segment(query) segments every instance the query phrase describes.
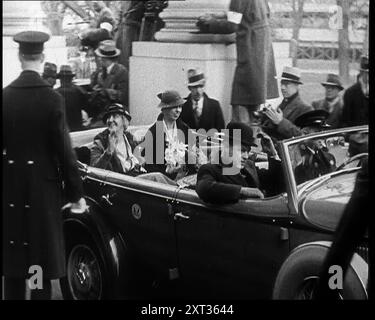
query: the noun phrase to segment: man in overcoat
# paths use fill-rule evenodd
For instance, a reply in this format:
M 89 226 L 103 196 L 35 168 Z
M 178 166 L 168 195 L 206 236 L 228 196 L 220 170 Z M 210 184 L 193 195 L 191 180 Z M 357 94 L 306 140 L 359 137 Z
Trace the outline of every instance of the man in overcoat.
M 39 270 L 38 276 L 42 276 L 43 282 L 37 288 L 31 287 L 31 299 L 49 299 L 51 295 L 51 279 L 63 278 L 66 272 L 62 214 L 61 209 L 64 203 L 69 202 L 72 211 L 84 212 L 86 205 L 83 195 L 82 185 L 64 116 L 64 108 L 62 98 L 39 75 L 44 58 L 43 45 L 49 38 L 48 34 L 35 31 L 26 31 L 15 35 L 14 41 L 19 43 L 19 58 L 23 70 L 20 76 L 3 90 L 3 270 L 5 299 L 14 300 L 25 300 L 25 280 L 34 275 L 35 270 Z
M 366 56 L 362 56 L 360 64 L 360 71 L 357 82 L 346 90 L 343 98 L 344 102 L 342 118 L 342 126 L 347 127 L 368 124 L 369 122 L 369 70 L 368 57 Z
M 285 66 L 282 75 L 277 79 L 281 79 L 281 89 L 284 99 L 276 110 L 270 107 L 263 110 L 263 116 L 262 127 L 263 131 L 270 135 L 275 140 L 281 140 L 300 135 L 300 128 L 295 124 L 295 120 L 300 116 L 305 113 L 313 110 L 313 108 L 302 100 L 299 94 L 299 85 L 303 84 L 300 79 L 302 72 L 297 68 Z
M 259 110 L 259 106 L 265 103 L 266 99 L 270 99 L 279 97 L 277 82 L 274 78 L 276 74 L 275 64 L 269 22 L 269 16 L 270 12 L 267 0 L 231 0 L 229 10 L 227 14 L 227 19 L 218 19 L 210 15 L 206 15 L 199 18 L 197 25 L 203 33 L 212 33 L 227 34 L 236 32 L 237 64 L 233 81 L 231 101 L 232 107 L 232 121 L 243 122 L 248 124 L 252 124 L 254 120 L 254 112 Z
M 189 127 L 189 128 L 198 130 L 203 129 L 208 132 L 211 129 L 215 129 L 218 131 L 225 128 L 225 123 L 222 110 L 218 101 L 209 97 L 204 91 L 206 80 L 203 72 L 195 69 L 190 69 L 188 72 L 188 87 L 191 92 L 187 98 L 185 103 L 182 109 L 181 118 Z
M 320 100 L 312 101 L 312 107 L 316 110 L 323 110 L 328 111 L 329 115 L 326 122 L 333 129 L 341 127 L 341 121 L 343 105 L 342 97 L 338 94 L 344 89 L 339 76 L 335 74 L 328 74 L 325 82 L 321 83 L 325 90 L 325 98 Z

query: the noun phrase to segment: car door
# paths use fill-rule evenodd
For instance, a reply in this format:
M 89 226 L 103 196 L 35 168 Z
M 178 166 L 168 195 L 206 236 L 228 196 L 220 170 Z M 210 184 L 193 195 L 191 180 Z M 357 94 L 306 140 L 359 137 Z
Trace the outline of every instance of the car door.
M 285 195 L 264 200 L 247 200 L 233 205 L 219 206 L 210 206 L 203 203 L 193 195 L 191 201 L 181 200 L 174 207 L 179 269 L 180 275 L 190 297 L 205 298 L 270 298 L 273 284 L 278 270 L 289 251 L 288 227 L 292 222 L 286 202 Z
M 176 187 L 165 185 L 99 169 L 94 169 L 104 173 L 100 188 L 96 188 L 98 191 L 94 198 L 100 199 L 101 204 L 104 209 L 106 216 L 114 228 L 120 232 L 124 241 L 126 247 L 131 253 L 131 257 L 136 259 L 142 266 L 148 276 L 152 275 L 155 279 L 161 280 L 168 280 L 173 277 L 173 273 L 177 265 L 177 258 L 175 241 L 175 235 L 173 217 L 170 203 Z

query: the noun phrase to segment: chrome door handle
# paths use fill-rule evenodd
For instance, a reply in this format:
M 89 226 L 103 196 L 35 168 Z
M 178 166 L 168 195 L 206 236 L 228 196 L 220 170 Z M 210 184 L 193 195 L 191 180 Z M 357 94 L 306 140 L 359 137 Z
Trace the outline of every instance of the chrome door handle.
M 107 205 L 112 206 L 113 206 L 113 204 L 110 200 L 110 195 L 108 194 L 104 195 L 103 194 L 101 198 Z
M 190 218 L 190 217 L 185 215 L 181 212 L 179 213 L 175 213 L 174 218 L 174 220 L 182 219 L 185 220 L 189 220 Z

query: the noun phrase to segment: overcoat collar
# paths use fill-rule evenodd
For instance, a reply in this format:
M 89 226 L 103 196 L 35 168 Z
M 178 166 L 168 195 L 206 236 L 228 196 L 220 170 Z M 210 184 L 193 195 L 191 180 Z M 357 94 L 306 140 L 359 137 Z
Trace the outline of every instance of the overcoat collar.
M 9 86 L 15 88 L 36 87 L 50 87 L 50 84 L 43 80 L 41 76 L 36 72 L 35 71 L 25 70 L 20 75 L 17 79 L 12 82 Z

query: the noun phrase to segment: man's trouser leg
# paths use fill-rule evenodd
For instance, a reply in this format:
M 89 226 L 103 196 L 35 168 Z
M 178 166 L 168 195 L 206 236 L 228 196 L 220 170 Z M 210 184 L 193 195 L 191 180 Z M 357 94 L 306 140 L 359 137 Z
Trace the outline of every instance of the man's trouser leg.
M 260 131 L 260 127 L 258 111 L 260 106 L 258 105 L 233 105 L 232 108 L 232 121 L 235 122 L 239 122 L 244 123 L 248 125 L 253 128 L 254 132 L 254 138 Z
M 4 277 L 4 300 L 25 300 L 26 288 L 25 283 L 25 279 L 20 278 Z

